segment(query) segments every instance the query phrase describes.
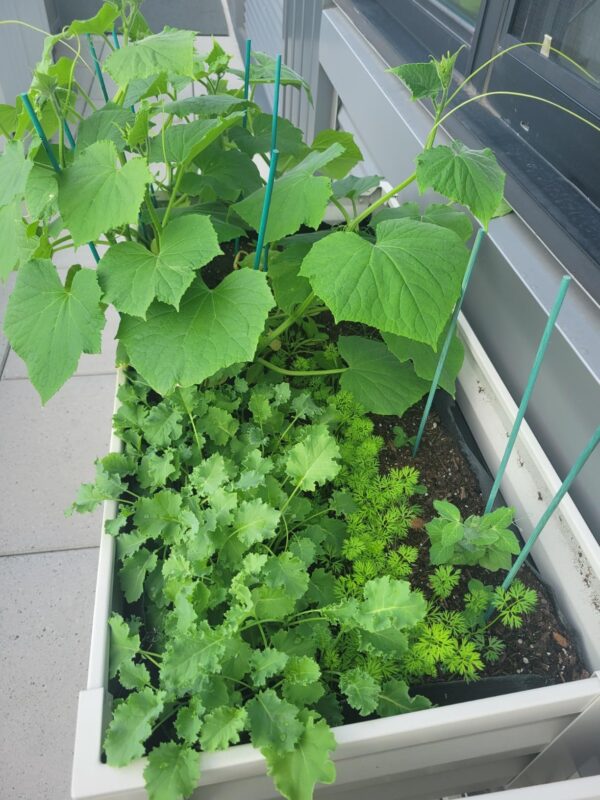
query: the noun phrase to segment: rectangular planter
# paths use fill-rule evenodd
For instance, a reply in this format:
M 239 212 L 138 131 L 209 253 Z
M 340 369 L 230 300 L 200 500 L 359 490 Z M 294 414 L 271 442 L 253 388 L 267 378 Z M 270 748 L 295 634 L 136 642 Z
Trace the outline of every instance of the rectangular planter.
M 439 708 L 334 728 L 338 747 L 334 754 L 338 775 L 335 785 L 317 788 L 317 796 L 360 800 L 367 791 L 372 800 L 385 800 L 402 796 L 403 800 L 424 800 L 461 792 L 495 789 L 507 784 L 600 696 L 600 672 L 588 679 Z M 141 800 L 146 797 L 143 778 L 144 758 L 118 770 L 101 762 L 102 740 L 110 714 L 111 697 L 108 691 L 108 618 L 113 607 L 114 540 L 102 531 L 87 688 L 79 696 L 71 796 L 77 800 Z M 580 636 L 589 669 L 600 669 L 600 616 L 597 605 L 600 585 L 600 556 L 596 542 L 572 503 L 565 498 L 553 527 L 546 530 L 532 552 L 539 568 L 560 599 L 564 613 Z M 514 403 L 466 321 L 461 319 L 459 331 L 465 345 L 465 364 L 459 377 L 458 400 L 483 454 L 492 467 L 499 458 L 515 413 Z M 261 754 L 250 745 L 238 745 L 223 752 L 203 754 L 201 784 L 194 797 L 210 800 L 270 800 L 277 797 Z M 516 506 L 519 524 L 527 536 L 559 480 L 530 430 L 525 426 L 502 489 L 507 502 Z M 114 516 L 116 503 L 105 504 L 104 519 Z M 111 449 L 118 450 L 119 442 L 113 438 Z

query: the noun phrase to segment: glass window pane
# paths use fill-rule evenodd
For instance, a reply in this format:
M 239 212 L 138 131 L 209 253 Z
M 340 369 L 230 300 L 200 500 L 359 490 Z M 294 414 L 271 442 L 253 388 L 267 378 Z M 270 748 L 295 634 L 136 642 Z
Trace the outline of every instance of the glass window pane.
M 567 3 L 562 0 L 518 0 L 509 31 L 514 36 L 522 41 L 543 41 L 546 35 L 552 37 L 551 45 L 565 53 L 594 76 L 588 80 L 600 79 L 600 0 L 571 0 Z M 566 68 L 584 77 L 582 73 L 563 59 L 551 53 L 550 57 Z
M 461 22 L 466 23 L 470 26 L 474 26 L 476 22 L 482 2 L 482 0 L 430 0 L 430 4 L 439 7 L 445 11 L 450 15 L 458 18 Z

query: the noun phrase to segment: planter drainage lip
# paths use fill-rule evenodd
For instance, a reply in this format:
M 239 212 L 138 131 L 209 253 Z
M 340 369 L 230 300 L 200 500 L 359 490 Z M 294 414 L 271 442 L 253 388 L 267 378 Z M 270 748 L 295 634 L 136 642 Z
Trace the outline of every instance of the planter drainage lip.
M 316 790 L 321 794 L 359 800 L 368 792 L 373 800 L 388 798 L 391 781 L 403 781 L 407 798 L 434 797 L 458 792 L 482 790 L 505 785 L 600 696 L 600 671 L 586 679 L 510 693 L 402 715 L 349 724 L 333 729 L 338 745 L 333 757 L 339 772 L 335 786 Z M 109 617 L 113 607 L 114 539 L 104 532 L 104 521 L 116 515 L 116 502 L 105 502 L 101 537 L 87 686 L 79 695 L 71 794 L 74 800 L 145 800 L 144 776 L 145 758 L 122 768 L 111 768 L 101 761 L 103 733 L 110 717 L 111 697 L 108 691 Z M 532 551 L 536 564 L 557 595 L 566 616 L 581 637 L 584 653 L 592 669 L 600 669 L 600 554 L 598 546 L 568 495 Z M 458 379 L 457 400 L 486 461 L 493 467 L 499 462 L 516 406 L 467 322 L 461 314 L 458 332 L 465 345 L 465 362 Z M 203 754 L 199 797 L 209 800 L 270 800 L 277 797 L 261 753 L 246 743 L 222 752 Z M 522 535 L 527 536 L 543 509 L 536 492 L 549 499 L 560 481 L 528 426 L 524 422 L 514 455 L 501 489 L 506 501 L 516 507 Z M 121 443 L 113 434 L 110 450 L 118 453 Z M 117 384 L 125 382 L 124 371 L 118 371 Z

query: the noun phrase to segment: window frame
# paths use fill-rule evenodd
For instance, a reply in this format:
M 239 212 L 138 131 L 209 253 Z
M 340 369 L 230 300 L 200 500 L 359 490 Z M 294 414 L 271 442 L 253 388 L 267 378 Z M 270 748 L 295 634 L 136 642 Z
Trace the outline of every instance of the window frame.
M 596 302 L 600 304 L 600 207 L 589 199 L 543 155 L 539 153 L 510 126 L 489 112 L 482 111 L 481 104 L 473 103 L 450 117 L 444 126 L 449 133 L 472 147 L 488 146 L 495 150 L 500 162 L 507 173 L 506 196 L 512 207 Z M 390 0 L 334 0 L 335 5 L 347 16 L 389 65 L 428 60 L 430 51 L 438 53 L 460 46 L 456 33 L 433 16 L 429 7 L 414 0 L 402 0 L 402 14 L 392 15 L 388 9 L 395 4 Z M 501 50 L 508 36 L 517 44 L 516 38 L 507 33 L 517 0 L 483 0 L 471 44 L 464 49 L 457 63 L 459 74 L 468 74 Z M 537 94 L 544 95 L 546 85 L 555 92 L 570 88 L 573 80 L 580 84 L 585 81 L 530 48 L 522 47 L 502 57 L 514 72 L 525 70 L 538 77 L 540 89 Z M 488 70 L 483 70 L 472 83 L 479 92 L 485 89 Z

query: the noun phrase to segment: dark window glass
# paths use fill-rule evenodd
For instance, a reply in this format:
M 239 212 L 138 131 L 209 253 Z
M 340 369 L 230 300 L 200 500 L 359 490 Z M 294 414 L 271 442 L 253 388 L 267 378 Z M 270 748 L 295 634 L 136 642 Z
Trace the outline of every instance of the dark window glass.
M 548 37 L 547 41 L 573 59 L 590 73 L 589 80 L 593 83 L 600 79 L 600 0 L 572 0 L 568 2 L 561 0 L 518 0 L 514 11 L 509 33 L 523 42 L 541 42 Z M 558 62 L 563 67 L 572 71 L 586 79 L 582 72 L 569 62 L 550 52 L 548 57 Z
M 462 22 L 471 27 L 475 25 L 482 2 L 482 0 L 428 0 L 428 4 L 433 7 L 437 6 L 442 11 Z

